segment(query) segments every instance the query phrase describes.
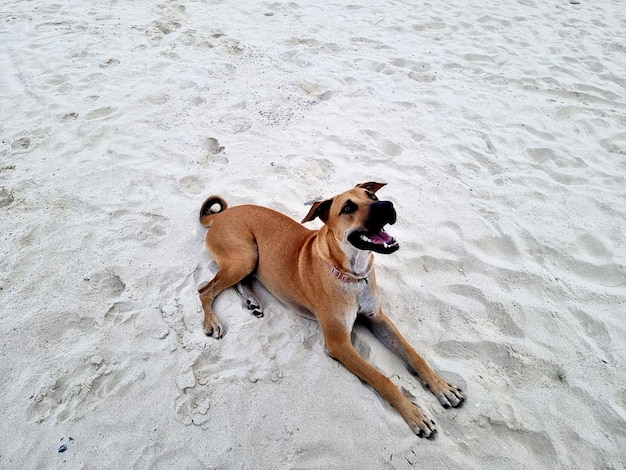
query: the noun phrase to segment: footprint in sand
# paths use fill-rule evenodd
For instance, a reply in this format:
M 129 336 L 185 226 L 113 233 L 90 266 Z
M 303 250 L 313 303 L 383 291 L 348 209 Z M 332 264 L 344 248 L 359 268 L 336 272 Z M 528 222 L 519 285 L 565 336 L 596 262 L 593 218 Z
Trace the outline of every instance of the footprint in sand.
M 46 421 L 57 422 L 80 419 L 106 400 L 108 396 L 121 393 L 135 382 L 145 377 L 145 372 L 138 369 L 129 369 L 126 364 L 122 364 L 115 358 L 107 357 L 96 350 L 87 355 L 70 370 L 65 369 L 54 371 L 40 382 L 38 389 L 30 398 L 30 402 L 27 409 L 29 419 L 39 424 Z
M 122 302 L 116 302 L 104 313 L 104 324 L 109 325 L 116 326 L 130 322 L 134 320 L 140 312 L 134 303 L 121 301 Z
M 613 350 L 611 337 L 607 328 L 603 322 L 599 321 L 582 309 L 576 306 L 568 307 L 572 317 L 576 319 L 581 330 L 580 338 L 587 338 L 588 341 L 593 341 L 597 347 L 605 352 L 607 358 L 612 358 L 612 354 Z
M 13 203 L 15 199 L 13 191 L 10 191 L 4 188 L 0 188 L 0 208 L 2 208 L 7 207 Z
M 177 419 L 185 425 L 194 425 L 206 428 L 210 417 L 208 411 L 210 407 L 212 395 L 211 382 L 220 371 L 220 366 L 216 364 L 221 356 L 222 343 L 216 343 L 206 350 L 187 367 L 182 370 L 176 379 L 176 384 L 180 391 L 180 395 L 176 399 L 174 405 Z
M 120 64 L 120 60 L 114 58 L 110 58 L 100 64 L 99 68 L 106 68 Z
M 326 85 L 321 83 L 317 83 L 310 81 L 301 81 L 298 86 L 308 95 L 319 101 L 326 101 L 330 99 L 334 94 L 331 90 L 327 89 Z
M 207 138 L 204 143 L 204 147 L 210 154 L 215 155 L 220 153 L 224 151 L 225 148 L 219 144 L 218 140 L 214 138 Z
M 186 9 L 184 5 L 170 5 L 160 4 L 156 6 L 160 9 L 160 18 L 153 21 L 146 27 L 145 32 L 155 44 L 164 39 L 164 37 L 173 33 L 181 28 L 184 20 L 181 15 L 185 12 Z
M 13 150 L 25 150 L 29 148 L 31 143 L 30 139 L 26 137 L 25 137 L 17 139 L 13 142 L 12 147 Z
M 530 383 L 535 384 L 556 385 L 566 380 L 565 373 L 559 363 L 554 361 L 543 359 L 537 356 L 531 351 L 519 347 L 512 348 L 510 344 L 487 341 L 474 341 L 444 340 L 436 344 L 437 349 L 442 355 L 452 358 L 477 363 L 475 374 L 480 376 L 489 377 L 494 381 L 503 385 L 515 387 L 521 389 L 525 387 Z M 488 361 L 483 360 L 488 357 Z
M 589 233 L 585 233 L 585 234 L 578 236 L 576 240 L 576 244 L 579 252 L 585 259 L 592 261 L 599 262 L 610 261 L 612 257 L 611 251 L 606 246 L 604 242 L 599 237 Z
M 79 116 L 79 114 L 75 112 L 70 112 L 62 115 L 61 118 L 62 121 L 68 121 L 77 119 Z
M 379 151 L 385 155 L 390 156 L 399 156 L 402 152 L 402 148 L 396 144 L 382 137 L 375 131 L 364 129 L 360 131 L 373 140 L 375 144 Z
M 120 221 L 124 224 L 132 225 L 136 229 L 126 232 L 118 238 L 118 240 L 138 242 L 139 241 L 143 243 L 147 246 L 152 246 L 158 243 L 158 237 L 164 236 L 168 233 L 169 225 L 169 219 L 163 215 L 150 213 L 139 212 L 135 212 L 123 209 L 124 210 L 117 210 L 111 213 L 112 218 Z
M 538 163 L 543 163 L 547 161 L 552 161 L 556 159 L 554 152 L 550 149 L 546 148 L 530 148 L 526 150 L 526 152 L 529 158 Z
M 109 116 L 117 111 L 117 108 L 113 107 L 103 107 L 98 109 L 97 109 L 86 114 L 85 117 L 86 120 L 92 120 L 102 118 Z
M 600 140 L 600 144 L 607 152 L 622 155 L 626 155 L 626 133 L 620 133 L 608 138 Z
M 229 160 L 225 155 L 224 151 L 225 147 L 221 145 L 217 139 L 213 138 L 208 138 L 203 142 L 203 146 L 207 152 L 204 159 L 198 161 L 198 163 L 203 164 L 219 163 L 220 164 L 227 164 Z
M 464 284 L 456 284 L 448 287 L 448 290 L 451 294 L 451 300 L 453 300 L 455 295 L 459 297 L 458 305 L 462 306 L 472 312 L 473 315 L 477 322 L 487 325 L 498 330 L 503 334 L 514 337 L 523 337 L 523 331 L 517 324 L 511 314 L 503 304 L 499 302 L 493 302 L 488 299 L 481 290 L 473 286 Z
M 198 177 L 194 175 L 190 175 L 182 178 L 178 181 L 181 188 L 185 191 L 191 194 L 196 195 L 203 193 L 205 189 L 205 183 Z
M 104 295 L 109 298 L 117 300 L 126 289 L 126 285 L 117 274 L 107 269 L 106 270 L 90 274 L 84 277 L 85 281 L 90 283 L 90 285 L 93 289 L 98 291 L 100 295 Z
M 168 94 L 163 92 L 158 92 L 160 93 L 155 93 L 147 96 L 143 98 L 143 102 L 144 101 L 151 104 L 158 105 L 162 105 L 166 103 L 170 100 L 170 98 Z

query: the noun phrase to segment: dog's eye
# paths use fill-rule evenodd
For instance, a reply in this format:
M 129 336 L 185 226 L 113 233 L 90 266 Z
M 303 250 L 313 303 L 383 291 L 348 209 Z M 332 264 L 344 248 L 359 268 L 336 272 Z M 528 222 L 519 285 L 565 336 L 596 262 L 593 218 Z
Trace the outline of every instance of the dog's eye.
M 378 200 L 377 196 L 373 193 L 369 193 L 368 196 L 369 194 L 370 199 L 374 200 Z
M 356 204 L 349 200 L 345 203 L 340 212 L 342 214 L 348 214 L 352 213 L 356 211 L 358 207 Z

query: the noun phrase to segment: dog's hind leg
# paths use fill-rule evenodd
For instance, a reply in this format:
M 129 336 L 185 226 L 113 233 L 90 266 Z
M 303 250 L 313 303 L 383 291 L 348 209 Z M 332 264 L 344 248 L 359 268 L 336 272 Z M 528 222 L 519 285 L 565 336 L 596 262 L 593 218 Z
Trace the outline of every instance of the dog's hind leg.
M 219 339 L 223 336 L 224 332 L 223 327 L 213 312 L 212 305 L 215 298 L 224 290 L 238 283 L 252 272 L 256 264 L 256 256 L 242 259 L 219 263 L 220 269 L 213 279 L 203 287 L 198 290 L 204 313 L 204 331 L 206 335 Z
M 260 318 L 264 316 L 264 312 L 259 300 L 252 286 L 254 280 L 251 274 L 243 279 L 236 285 L 236 289 L 244 301 L 246 307 L 255 317 Z

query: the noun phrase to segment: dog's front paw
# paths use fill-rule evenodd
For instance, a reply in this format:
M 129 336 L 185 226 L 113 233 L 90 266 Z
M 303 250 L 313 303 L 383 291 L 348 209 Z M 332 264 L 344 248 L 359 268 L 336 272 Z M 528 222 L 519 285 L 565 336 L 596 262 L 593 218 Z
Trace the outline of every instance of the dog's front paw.
M 432 392 L 437 398 L 441 405 L 445 408 L 452 408 L 461 407 L 465 401 L 465 397 L 461 389 L 440 379 L 434 384 L 429 384 L 428 388 L 430 388 Z
M 222 326 L 219 321 L 216 320 L 212 321 L 204 321 L 204 331 L 206 335 L 212 337 L 216 339 L 220 339 L 223 337 L 224 331 Z
M 403 417 L 411 429 L 418 437 L 431 439 L 435 437 L 437 431 L 435 427 L 435 423 L 422 413 L 419 407 L 410 402 L 410 406 L 406 411 L 402 413 Z

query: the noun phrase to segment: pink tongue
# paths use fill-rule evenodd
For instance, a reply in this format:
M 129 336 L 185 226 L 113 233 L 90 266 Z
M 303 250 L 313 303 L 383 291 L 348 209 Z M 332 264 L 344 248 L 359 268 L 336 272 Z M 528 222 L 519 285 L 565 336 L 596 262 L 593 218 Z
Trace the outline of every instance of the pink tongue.
M 370 236 L 369 238 L 373 243 L 377 244 L 381 244 L 390 242 L 393 238 L 390 236 L 385 232 L 381 230 L 381 231 L 377 233 Z

